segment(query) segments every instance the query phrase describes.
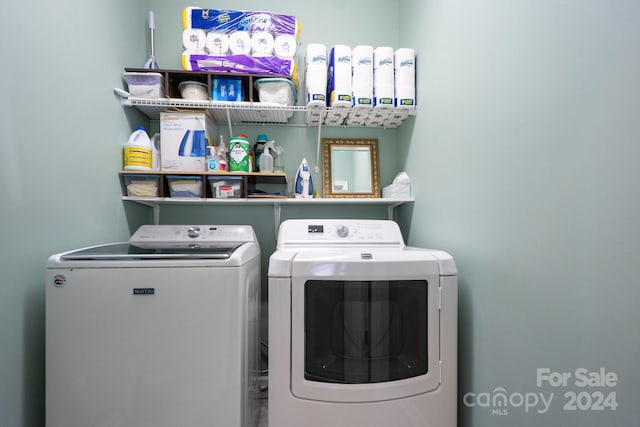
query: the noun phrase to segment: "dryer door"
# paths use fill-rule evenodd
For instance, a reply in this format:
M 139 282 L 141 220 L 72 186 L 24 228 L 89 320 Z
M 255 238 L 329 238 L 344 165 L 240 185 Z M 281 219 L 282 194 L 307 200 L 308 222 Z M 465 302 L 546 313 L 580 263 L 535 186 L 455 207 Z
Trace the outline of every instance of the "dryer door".
M 362 260 L 360 252 L 328 258 L 325 252 L 323 258 L 311 260 L 308 254 L 300 255 L 294 262 L 292 282 L 292 393 L 299 398 L 336 402 L 364 402 L 394 399 L 434 391 L 440 385 L 439 341 L 439 278 L 437 262 L 423 259 L 400 260 L 369 252 L 370 259 Z

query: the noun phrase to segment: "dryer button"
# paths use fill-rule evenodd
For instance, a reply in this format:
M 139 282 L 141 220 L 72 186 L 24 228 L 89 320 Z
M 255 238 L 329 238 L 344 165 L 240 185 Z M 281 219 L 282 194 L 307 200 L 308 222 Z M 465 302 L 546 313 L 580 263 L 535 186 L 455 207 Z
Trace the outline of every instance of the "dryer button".
M 344 238 L 348 236 L 349 234 L 349 230 L 347 226 L 341 225 L 342 226 L 338 226 L 337 230 L 336 230 L 339 237 Z

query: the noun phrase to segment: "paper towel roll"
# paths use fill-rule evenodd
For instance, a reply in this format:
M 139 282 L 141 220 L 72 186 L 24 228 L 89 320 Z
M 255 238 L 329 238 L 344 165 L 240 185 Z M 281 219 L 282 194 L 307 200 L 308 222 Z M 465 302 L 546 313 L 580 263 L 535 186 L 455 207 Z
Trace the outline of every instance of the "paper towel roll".
M 353 106 L 373 106 L 373 52 L 374 50 L 372 46 L 361 45 L 355 46 L 352 50 L 352 80 L 353 102 Z
M 374 68 L 374 86 L 382 86 L 389 85 L 394 86 L 394 68 L 390 67 L 382 67 Z
M 272 34 L 268 32 L 264 31 L 255 31 L 251 37 L 252 56 L 270 56 L 273 54 L 274 42 L 274 38 Z
M 373 79 L 371 73 L 363 72 L 358 72 L 354 69 L 352 88 L 353 98 L 353 106 L 373 106 Z
M 306 98 L 308 103 L 311 102 L 315 105 L 319 103 L 326 106 L 327 71 L 327 67 L 326 64 L 319 63 L 321 64 L 312 64 L 305 66 L 305 76 Z
M 360 45 L 356 46 L 352 49 L 352 65 L 355 69 L 355 67 L 360 66 L 373 67 L 373 58 L 374 50 L 373 46 L 364 45 Z
M 310 44 L 306 46 L 305 55 L 305 75 L 306 97 L 308 106 L 326 106 L 327 74 L 327 47 L 322 44 Z
M 322 44 L 313 43 L 307 45 L 305 53 L 305 64 L 324 64 L 326 67 L 327 61 L 327 47 Z
M 344 45 L 336 45 L 331 48 L 329 58 L 329 65 L 328 69 L 329 77 L 329 105 L 334 106 L 350 106 L 352 102 L 352 76 L 351 53 L 351 47 Z
M 396 50 L 394 57 L 395 77 L 395 82 L 396 86 L 415 86 L 415 55 L 413 49 L 405 48 Z
M 399 69 L 407 67 L 414 68 L 415 66 L 415 50 L 410 48 L 398 48 L 394 53 L 394 65 L 395 69 Z
M 374 49 L 374 103 L 376 107 L 393 107 L 394 103 L 394 50 L 390 47 L 378 47 Z
M 395 78 L 395 106 L 399 108 L 415 108 L 416 101 L 415 84 L 415 53 L 414 49 L 408 48 L 400 48 L 395 51 L 394 56 Z
M 287 34 L 280 34 L 275 37 L 274 42 L 274 48 L 273 48 L 275 55 L 284 58 L 294 58 L 296 54 L 297 50 L 297 41 L 295 36 Z
M 415 87 L 405 86 L 395 87 L 395 106 L 398 108 L 405 108 L 409 109 L 411 108 L 415 108 L 415 99 L 416 95 L 415 91 Z
M 395 101 L 394 96 L 395 92 L 393 83 L 389 85 L 374 85 L 374 104 L 377 106 L 384 106 L 393 107 Z
M 196 50 L 205 49 L 206 39 L 206 31 L 199 29 L 191 29 L 190 28 L 183 30 L 183 36 L 182 34 L 183 42 L 183 47 L 188 50 Z
M 327 81 L 327 66 L 323 64 L 312 64 L 305 67 L 305 81 L 308 88 L 320 89 L 323 93 L 326 89 Z
M 251 37 L 248 31 L 236 31 L 229 34 L 229 47 L 231 54 L 235 55 L 240 54 L 249 55 L 251 52 Z
M 394 65 L 394 51 L 392 47 L 376 47 L 374 50 L 374 68 L 377 68 L 390 66 L 393 71 Z
M 226 55 L 229 49 L 229 40 L 227 35 L 223 33 L 219 32 L 208 32 L 206 35 L 206 42 L 205 47 L 207 51 L 210 55 Z

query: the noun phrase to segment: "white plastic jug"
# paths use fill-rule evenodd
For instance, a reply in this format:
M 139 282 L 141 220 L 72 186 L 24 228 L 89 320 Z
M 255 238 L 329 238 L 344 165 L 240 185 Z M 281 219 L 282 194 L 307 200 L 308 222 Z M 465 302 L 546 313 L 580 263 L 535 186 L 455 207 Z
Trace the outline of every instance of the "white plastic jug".
M 160 134 L 156 132 L 151 139 L 152 157 L 152 170 L 159 170 L 161 165 L 160 156 L 161 149 L 160 144 Z
M 152 170 L 153 166 L 153 162 L 152 147 L 150 139 L 144 127 L 139 126 L 130 136 L 124 149 L 124 170 Z

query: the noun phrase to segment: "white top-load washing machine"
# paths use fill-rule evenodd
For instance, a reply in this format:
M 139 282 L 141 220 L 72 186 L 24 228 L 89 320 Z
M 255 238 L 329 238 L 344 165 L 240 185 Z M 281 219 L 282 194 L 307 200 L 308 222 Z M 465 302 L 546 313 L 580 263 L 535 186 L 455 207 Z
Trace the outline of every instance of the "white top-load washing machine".
M 186 226 L 158 225 L 140 227 L 128 242 L 101 245 L 53 255 L 48 259 L 46 277 L 46 427 L 152 426 L 156 427 L 203 426 L 247 427 L 256 425 L 259 406 L 258 393 L 260 274 L 260 248 L 251 226 L 213 225 Z
M 357 426 L 380 427 L 456 427 L 457 355 L 457 271 L 453 258 L 446 252 L 405 246 L 399 227 L 391 220 L 286 220 L 280 226 L 277 247 L 269 262 L 269 330 L 268 425 L 274 427 L 348 427 Z

